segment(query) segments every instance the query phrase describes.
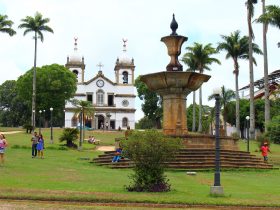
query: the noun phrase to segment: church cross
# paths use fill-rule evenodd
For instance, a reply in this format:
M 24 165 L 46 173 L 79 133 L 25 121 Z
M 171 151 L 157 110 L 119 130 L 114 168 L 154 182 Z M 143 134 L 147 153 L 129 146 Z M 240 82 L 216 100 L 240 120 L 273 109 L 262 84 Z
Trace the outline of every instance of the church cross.
M 99 67 L 99 71 L 102 71 L 102 67 L 105 66 L 100 62 L 96 65 Z

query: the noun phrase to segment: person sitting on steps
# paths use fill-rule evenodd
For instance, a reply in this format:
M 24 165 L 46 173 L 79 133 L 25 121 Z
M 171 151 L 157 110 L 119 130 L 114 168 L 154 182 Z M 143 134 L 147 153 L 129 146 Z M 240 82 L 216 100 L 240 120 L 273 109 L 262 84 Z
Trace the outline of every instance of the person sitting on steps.
M 121 158 L 122 150 L 122 148 L 120 147 L 116 149 L 115 155 L 112 160 L 112 162 L 119 162 Z

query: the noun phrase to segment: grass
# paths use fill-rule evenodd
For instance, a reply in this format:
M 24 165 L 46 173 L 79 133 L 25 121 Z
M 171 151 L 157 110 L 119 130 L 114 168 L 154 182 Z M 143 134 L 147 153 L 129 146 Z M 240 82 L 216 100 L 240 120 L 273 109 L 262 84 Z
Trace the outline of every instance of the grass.
M 88 157 L 91 159 L 102 153 L 95 150 L 95 145 L 84 143 L 82 151 L 72 150 L 60 150 L 60 144 L 57 140 L 63 129 L 54 129 L 54 145 L 49 145 L 49 129 L 43 129 L 46 144 L 45 159 L 31 159 L 31 135 L 23 132 L 12 134 L 7 134 L 6 137 L 10 145 L 6 152 L 6 161 L 4 166 L 0 167 L 1 180 L 0 185 L 0 198 L 32 199 L 49 200 L 80 201 L 105 202 L 135 202 L 158 203 L 195 204 L 268 206 L 280 206 L 280 187 L 279 170 L 257 170 L 243 171 L 245 170 L 223 171 L 221 174 L 221 183 L 224 188 L 225 197 L 213 197 L 209 195 L 211 185 L 213 185 L 213 179 L 214 175 L 212 171 L 198 172 L 196 176 L 187 176 L 185 171 L 168 170 L 166 174 L 169 179 L 172 186 L 172 191 L 165 193 L 145 193 L 127 192 L 124 187 L 130 183 L 128 176 L 132 171 L 129 169 L 118 170 L 97 166 L 82 158 Z M 114 138 L 124 136 L 123 132 L 87 132 L 86 136 L 92 135 L 101 140 L 101 145 L 114 145 Z M 279 165 L 280 161 L 280 145 L 272 145 L 270 159 Z M 251 149 L 252 153 L 260 156 L 260 152 L 254 153 L 257 147 L 255 142 L 250 142 Z M 241 150 L 246 150 L 246 142 L 239 141 Z

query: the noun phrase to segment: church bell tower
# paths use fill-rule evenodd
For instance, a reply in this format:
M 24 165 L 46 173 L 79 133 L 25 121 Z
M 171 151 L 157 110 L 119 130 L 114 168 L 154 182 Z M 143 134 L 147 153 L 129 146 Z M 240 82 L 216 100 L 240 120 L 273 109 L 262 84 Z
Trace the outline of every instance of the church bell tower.
M 135 70 L 134 60 L 133 58 L 129 58 L 127 54 L 126 44 L 128 40 L 127 39 L 123 39 L 123 53 L 117 58 L 114 70 L 115 70 L 115 76 L 117 85 L 118 84 L 129 85 L 133 85 L 134 83 L 134 68 Z
M 67 63 L 65 64 L 65 68 L 66 67 L 75 74 L 77 78 L 77 82 L 80 83 L 84 83 L 84 69 L 85 71 L 84 57 L 81 57 L 78 52 L 77 43 L 78 38 L 76 36 L 74 39 L 74 52 L 69 56 L 67 56 Z

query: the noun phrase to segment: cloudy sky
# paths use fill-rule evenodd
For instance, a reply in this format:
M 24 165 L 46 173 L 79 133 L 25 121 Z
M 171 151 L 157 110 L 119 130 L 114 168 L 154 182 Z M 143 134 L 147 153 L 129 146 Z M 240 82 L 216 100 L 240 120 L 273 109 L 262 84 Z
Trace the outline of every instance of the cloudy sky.
M 84 56 L 86 65 L 86 81 L 97 75 L 98 68 L 96 65 L 100 62 L 104 63 L 103 72 L 109 78 L 114 80 L 114 67 L 116 59 L 122 52 L 122 38 L 128 38 L 127 52 L 129 56 L 134 58 L 136 67 L 135 76 L 153 72 L 164 71 L 169 59 L 164 43 L 160 42 L 160 38 L 171 33 L 169 26 L 174 12 L 179 26 L 177 33 L 188 37 L 188 41 L 182 46 L 182 53 L 186 52 L 184 48 L 196 42 L 205 44 L 212 43 L 215 48 L 220 39 L 220 35 L 227 35 L 236 30 L 240 30 L 242 35 L 248 35 L 246 16 L 245 0 L 140 0 L 136 1 L 126 0 L 26 0 L 0 0 L 0 14 L 5 14 L 15 23 L 13 28 L 17 30 L 17 36 L 11 37 L 5 34 L 0 34 L 0 57 L 1 67 L 0 84 L 7 80 L 16 79 L 33 66 L 34 41 L 31 34 L 23 35 L 23 30 L 17 28 L 21 19 L 27 16 L 33 16 L 37 10 L 50 20 L 49 26 L 54 29 L 54 34 L 44 34 L 45 41 L 38 44 L 38 66 L 56 63 L 64 65 L 68 54 L 72 54 L 73 50 L 74 37 L 78 37 L 78 52 Z M 225 85 L 226 88 L 234 89 L 233 60 L 225 60 L 225 52 L 215 56 L 221 61 L 222 65 L 211 65 L 212 70 L 204 73 L 212 76 L 208 83 L 204 84 L 203 88 L 204 92 L 203 103 L 213 105 L 213 102 L 208 102 L 207 98 L 215 87 Z M 279 56 L 280 50 L 277 46 L 280 31 L 274 28 L 269 28 L 268 37 L 269 73 L 279 68 Z M 240 64 L 240 71 L 239 82 L 241 88 L 249 83 L 249 63 L 243 60 Z M 254 68 L 255 79 L 263 78 L 263 56 L 256 56 L 258 66 Z M 262 24 L 253 24 L 255 36 L 255 41 L 262 49 Z M 141 109 L 141 101 L 137 99 L 137 109 L 136 116 L 137 120 L 143 116 Z M 255 7 L 255 18 L 261 14 L 261 0 Z M 279 5 L 279 0 L 268 0 L 266 4 L 274 4 Z M 191 95 L 188 95 L 188 105 L 192 102 Z

